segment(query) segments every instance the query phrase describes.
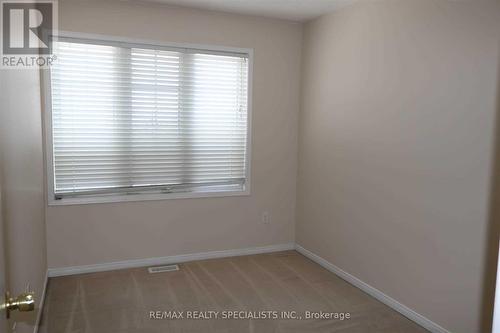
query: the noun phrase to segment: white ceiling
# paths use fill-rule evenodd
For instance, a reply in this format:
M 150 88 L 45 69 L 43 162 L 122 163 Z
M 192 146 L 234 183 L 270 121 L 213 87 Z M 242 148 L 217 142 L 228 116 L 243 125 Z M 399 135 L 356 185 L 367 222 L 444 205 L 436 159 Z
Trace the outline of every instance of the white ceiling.
M 276 18 L 285 19 L 296 21 L 306 21 L 352 3 L 357 0 L 152 0 L 152 1 L 188 7 L 221 11 L 235 13 L 253 15 Z

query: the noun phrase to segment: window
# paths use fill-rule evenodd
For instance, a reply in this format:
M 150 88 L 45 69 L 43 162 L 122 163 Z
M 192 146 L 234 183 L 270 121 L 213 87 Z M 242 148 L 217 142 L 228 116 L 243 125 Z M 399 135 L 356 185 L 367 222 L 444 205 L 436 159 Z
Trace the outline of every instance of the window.
M 57 59 L 50 69 L 48 118 L 51 203 L 97 201 L 142 200 L 148 195 L 155 199 L 166 197 L 201 196 L 208 194 L 243 193 L 248 190 L 248 165 L 249 118 L 248 101 L 249 53 L 160 46 L 109 41 L 58 37 L 52 44 Z

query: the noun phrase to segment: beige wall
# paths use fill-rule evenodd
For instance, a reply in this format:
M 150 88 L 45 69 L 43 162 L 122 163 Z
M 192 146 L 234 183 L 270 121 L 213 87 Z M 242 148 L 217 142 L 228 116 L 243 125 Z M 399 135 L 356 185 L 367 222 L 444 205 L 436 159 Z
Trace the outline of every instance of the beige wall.
M 40 301 L 46 274 L 46 248 L 43 180 L 43 166 L 39 72 L 35 70 L 0 70 L 0 150 L 2 154 L 0 172 L 0 178 L 2 185 L 2 201 L 5 230 L 6 260 L 6 267 L 8 286 L 13 295 L 23 292 L 29 283 L 36 296 L 36 302 Z M 14 313 L 12 321 L 18 321 L 17 333 L 33 332 L 33 327 L 37 316 L 37 312 L 25 314 Z
M 486 326 L 480 329 L 485 251 L 488 223 L 489 184 L 493 150 L 500 22 L 500 8 L 490 1 L 450 1 L 406 0 L 364 2 L 311 22 L 305 27 L 302 83 L 303 97 L 300 117 L 298 199 L 296 239 L 301 245 L 453 332 L 488 332 Z
M 217 250 L 250 247 L 293 242 L 294 234 L 297 160 L 297 121 L 299 108 L 300 66 L 302 31 L 302 25 L 282 21 L 172 7 L 153 3 L 101 1 L 59 1 L 59 23 L 62 30 L 139 38 L 167 42 L 182 42 L 254 48 L 252 173 L 251 196 L 223 198 L 193 199 L 54 207 L 47 209 L 47 235 L 49 267 L 53 268 Z M 262 211 L 270 211 L 271 222 L 268 226 L 261 223 Z

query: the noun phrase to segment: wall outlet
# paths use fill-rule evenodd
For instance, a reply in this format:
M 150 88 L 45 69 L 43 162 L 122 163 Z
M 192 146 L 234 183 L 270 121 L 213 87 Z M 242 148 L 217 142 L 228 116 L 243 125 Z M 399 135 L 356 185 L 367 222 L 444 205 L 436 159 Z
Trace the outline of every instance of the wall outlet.
M 269 224 L 270 222 L 270 216 L 269 212 L 266 211 L 262 213 L 261 218 L 263 224 Z

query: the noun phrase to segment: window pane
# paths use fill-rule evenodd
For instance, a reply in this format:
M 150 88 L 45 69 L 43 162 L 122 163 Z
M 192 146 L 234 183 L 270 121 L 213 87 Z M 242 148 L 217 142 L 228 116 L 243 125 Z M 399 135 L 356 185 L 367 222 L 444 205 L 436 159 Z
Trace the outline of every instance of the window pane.
M 204 187 L 217 186 L 216 190 L 243 188 L 246 180 L 247 102 L 248 63 L 245 55 L 198 52 L 187 49 L 138 48 L 126 45 L 97 45 L 65 39 L 53 44 L 58 59 L 51 69 L 52 114 L 55 191 L 58 196 L 141 189 L 163 186 L 161 190 L 198 191 Z

